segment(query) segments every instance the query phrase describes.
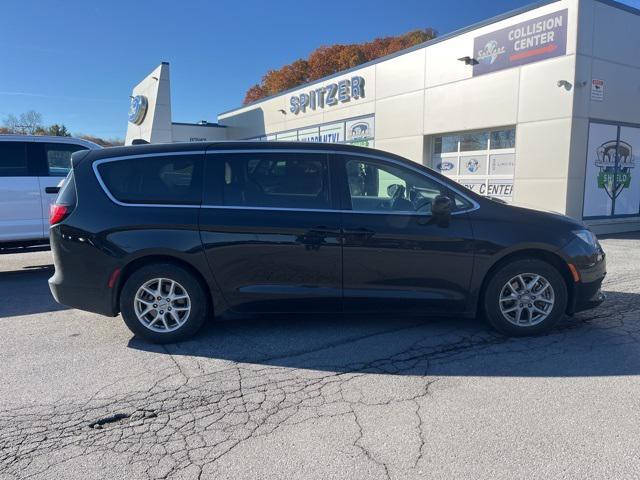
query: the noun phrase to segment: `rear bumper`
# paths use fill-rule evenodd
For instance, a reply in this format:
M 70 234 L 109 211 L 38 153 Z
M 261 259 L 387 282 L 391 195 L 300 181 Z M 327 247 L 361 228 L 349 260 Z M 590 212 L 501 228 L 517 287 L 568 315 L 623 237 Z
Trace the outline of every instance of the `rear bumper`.
M 59 303 L 69 307 L 109 316 L 116 316 L 117 312 L 115 311 L 110 293 L 106 288 L 102 289 L 92 288 L 84 286 L 75 286 L 69 285 L 61 279 L 57 273 L 48 280 L 50 290 L 55 300 Z
M 61 233 L 62 227 L 58 225 L 50 229 L 50 241 L 56 273 L 48 280 L 50 290 L 55 300 L 59 303 L 69 307 L 109 316 L 116 316 L 118 312 L 115 307 L 113 290 L 108 287 L 108 276 L 114 267 L 112 262 L 93 245 L 93 242 L 69 229 Z

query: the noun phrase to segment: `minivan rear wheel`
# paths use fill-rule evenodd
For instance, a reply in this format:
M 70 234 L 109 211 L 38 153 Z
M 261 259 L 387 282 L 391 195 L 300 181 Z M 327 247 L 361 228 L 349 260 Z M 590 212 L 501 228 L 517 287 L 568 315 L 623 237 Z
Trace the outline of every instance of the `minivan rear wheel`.
M 564 316 L 568 300 L 567 287 L 562 276 L 555 267 L 548 263 L 537 259 L 520 259 L 504 265 L 491 276 L 485 289 L 483 303 L 485 317 L 494 328 L 505 334 L 513 336 L 523 336 L 544 333 L 553 328 Z
M 131 274 L 123 286 L 120 297 L 120 308 L 123 319 L 128 328 L 138 337 L 154 343 L 172 343 L 184 340 L 192 336 L 202 327 L 207 315 L 207 299 L 203 288 L 198 280 L 188 271 L 181 266 L 168 263 L 145 265 Z

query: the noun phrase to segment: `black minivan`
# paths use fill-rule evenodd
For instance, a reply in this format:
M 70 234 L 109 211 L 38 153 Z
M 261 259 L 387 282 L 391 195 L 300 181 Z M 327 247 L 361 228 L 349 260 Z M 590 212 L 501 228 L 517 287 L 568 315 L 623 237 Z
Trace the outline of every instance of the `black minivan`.
M 427 315 L 484 316 L 497 330 L 510 335 L 528 335 L 548 331 L 565 315 L 599 305 L 605 299 L 600 289 L 605 273 L 605 256 L 595 236 L 581 223 L 563 215 L 520 208 L 480 196 L 425 167 L 390 153 L 346 145 L 309 143 L 221 142 L 147 145 L 78 152 L 72 158 L 73 167 L 50 214 L 50 236 L 56 272 L 48 282 L 55 299 L 64 305 L 115 317 L 119 312 L 134 334 L 153 342 L 176 342 L 194 335 L 209 316 L 229 311 L 249 313 L 298 312 L 344 313 L 355 312 L 409 312 Z

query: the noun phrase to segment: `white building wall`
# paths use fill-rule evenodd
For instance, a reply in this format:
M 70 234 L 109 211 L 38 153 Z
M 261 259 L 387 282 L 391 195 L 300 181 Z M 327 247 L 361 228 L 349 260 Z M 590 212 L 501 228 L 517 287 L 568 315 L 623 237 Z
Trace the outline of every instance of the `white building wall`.
M 375 147 L 430 165 L 433 137 L 441 134 L 506 127 L 516 127 L 516 153 L 513 201 L 582 218 L 589 118 L 640 124 L 640 20 L 640 15 L 596 0 L 560 0 L 460 34 L 440 42 L 328 79 L 324 79 L 291 92 L 219 116 L 220 122 L 229 126 L 229 137 L 247 138 L 375 113 Z M 474 38 L 528 20 L 567 9 L 567 38 L 565 55 L 474 77 L 473 67 L 457 59 L 466 56 L 474 57 Z M 289 97 L 355 75 L 363 76 L 366 81 L 366 97 L 348 103 L 295 115 L 289 111 Z M 599 102 L 590 99 L 592 78 L 603 79 L 606 85 L 604 100 Z M 635 175 L 640 177 L 640 164 Z
M 583 212 L 587 164 L 594 161 L 595 152 L 588 149 L 589 131 L 590 122 L 604 121 L 640 125 L 640 72 L 640 15 L 594 0 L 580 0 L 579 30 L 576 63 L 576 82 L 586 82 L 584 87 L 575 89 L 570 159 L 567 186 L 567 213 L 581 219 Z M 587 221 L 595 230 L 601 232 L 640 229 L 640 221 L 637 217 L 594 220 Z M 600 101 L 591 98 L 591 79 L 604 80 L 604 95 Z M 640 187 L 640 162 L 635 160 L 636 167 L 632 171 L 632 181 Z M 634 151 L 636 159 L 640 159 L 640 151 Z
M 515 193 L 514 200 L 564 212 L 567 204 L 566 176 L 568 171 L 572 112 L 574 89 L 558 88 L 557 81 L 574 82 L 578 0 L 562 0 L 482 27 L 415 51 L 400 55 L 328 80 L 323 80 L 286 94 L 219 116 L 220 122 L 231 127 L 233 133 L 245 138 L 373 113 L 375 117 L 375 147 L 405 156 L 416 162 L 430 164 L 430 142 L 424 140 L 424 136 L 453 132 L 517 125 L 517 147 Z M 517 23 L 561 10 L 568 9 L 567 45 L 566 56 L 474 77 L 472 67 L 457 59 L 468 55 L 473 57 L 473 38 Z M 294 95 L 355 75 L 362 75 L 366 81 L 366 97 L 339 106 L 293 115 L 289 110 L 288 98 Z M 547 193 L 540 197 L 541 186 Z
M 169 63 L 162 63 L 133 89 L 132 96 L 143 95 L 148 99 L 148 109 L 143 121 L 140 125 L 129 122 L 125 141 L 125 145 L 130 145 L 134 139 L 142 139 L 152 143 L 172 142 L 171 110 L 169 67 Z
M 183 123 L 172 123 L 172 142 L 186 142 L 209 141 L 216 141 L 227 140 L 227 130 L 225 127 L 221 127 L 214 125 L 182 124 Z

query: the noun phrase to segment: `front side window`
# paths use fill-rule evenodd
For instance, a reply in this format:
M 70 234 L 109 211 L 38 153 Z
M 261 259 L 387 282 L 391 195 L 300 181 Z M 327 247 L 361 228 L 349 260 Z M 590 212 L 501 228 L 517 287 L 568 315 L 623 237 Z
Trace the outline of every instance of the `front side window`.
M 117 200 L 124 203 L 141 204 L 180 204 L 195 205 L 201 203 L 202 177 L 202 156 L 182 154 L 165 156 L 134 158 L 108 162 L 98 165 L 99 173 L 106 187 Z
M 223 204 L 230 206 L 290 208 L 329 209 L 330 205 L 328 165 L 326 155 L 320 154 L 259 152 L 254 154 L 243 154 L 229 155 L 224 161 Z
M 46 143 L 45 148 L 49 176 L 66 176 L 71 167 L 71 155 L 77 151 L 87 149 L 84 146 L 72 144 L 54 144 Z
M 0 142 L 0 177 L 26 176 L 29 175 L 26 151 L 26 144 L 23 142 Z
M 461 197 L 451 193 L 444 185 L 420 173 L 373 160 L 369 160 L 358 157 L 351 157 L 345 164 L 352 210 L 366 212 L 404 212 L 413 213 L 417 212 L 429 214 L 434 200 L 438 195 L 447 195 L 454 198 L 457 209 L 469 208 L 470 204 Z

